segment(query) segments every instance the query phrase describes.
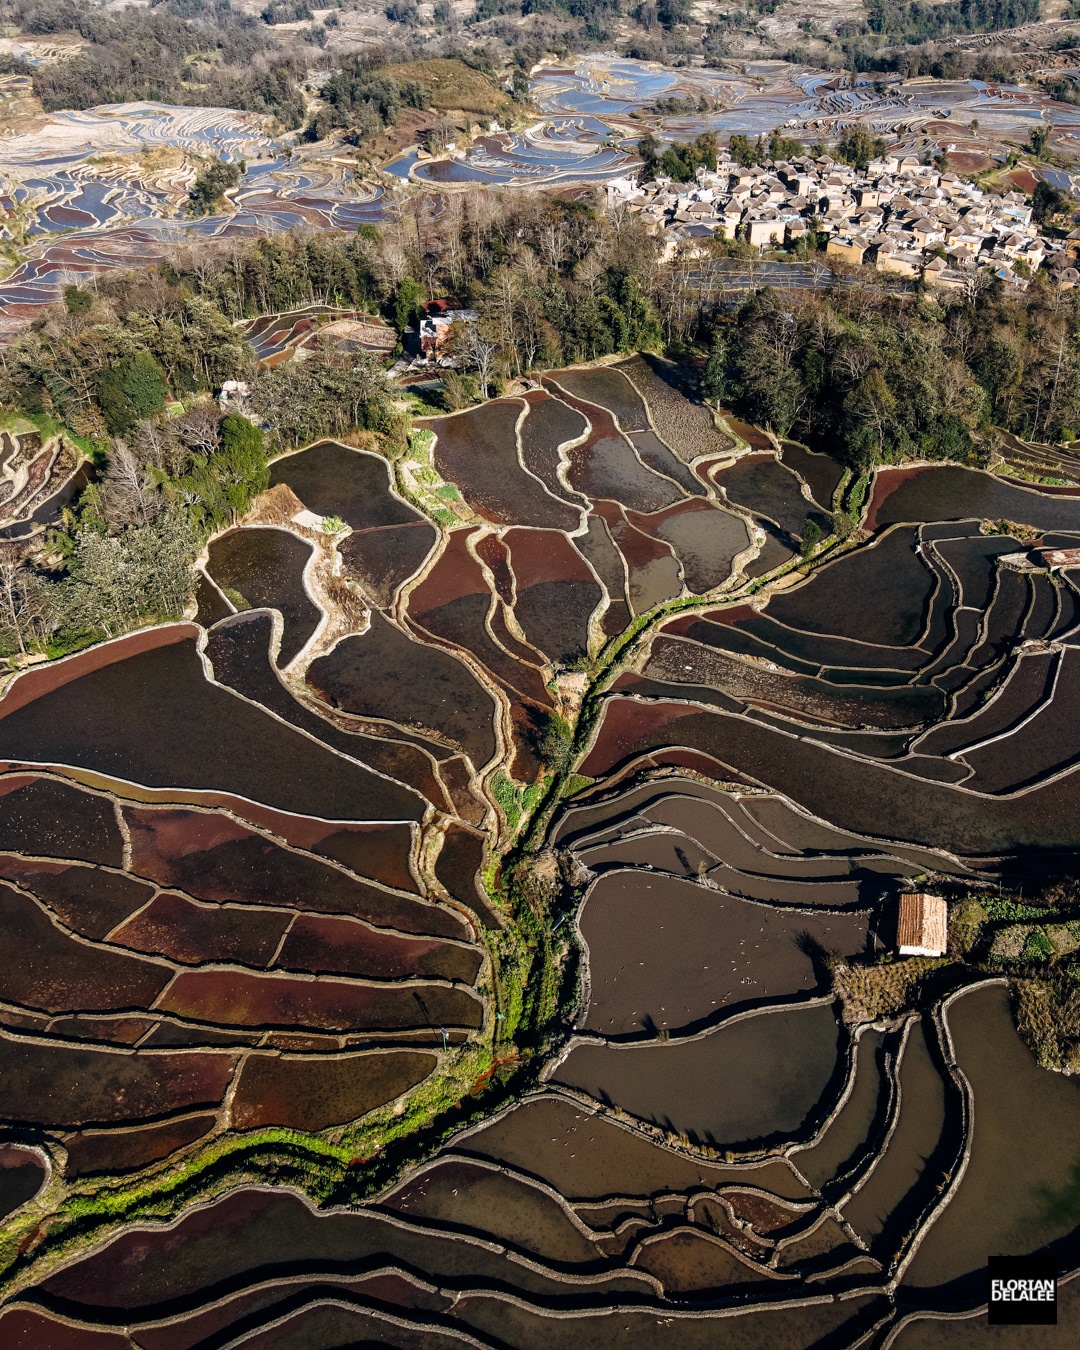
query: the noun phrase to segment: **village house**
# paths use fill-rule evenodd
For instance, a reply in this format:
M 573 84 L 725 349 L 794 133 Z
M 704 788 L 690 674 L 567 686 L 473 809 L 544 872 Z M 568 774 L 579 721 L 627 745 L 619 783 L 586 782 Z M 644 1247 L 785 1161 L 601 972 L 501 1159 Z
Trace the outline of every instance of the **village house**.
M 1040 267 L 1061 287 L 1075 286 L 1080 256 L 1080 228 L 1064 241 L 1041 236 L 1033 223 L 1031 206 L 1021 193 L 990 194 L 952 172 L 919 163 L 915 156 L 892 154 L 871 161 L 865 172 L 836 162 L 826 155 L 740 167 L 722 150 L 715 170 L 699 168 L 693 182 L 681 185 L 663 177 L 642 185 L 625 175 L 606 184 L 609 204 L 624 203 L 654 230 L 665 234 L 664 253 L 671 255 L 682 245 L 699 249 L 711 233 L 728 240 L 741 239 L 760 250 L 789 247 L 811 235 L 827 237 L 826 256 L 839 263 L 873 265 L 883 273 L 910 278 L 924 277 L 928 284 L 947 289 L 967 289 L 974 270 L 986 266 L 1010 285 L 1022 288 Z
M 826 247 L 826 256 L 852 265 L 860 265 L 866 252 L 867 246 L 866 240 L 858 236 L 852 235 L 837 235 L 829 240 Z
M 453 331 L 454 324 L 468 324 L 477 322 L 478 315 L 476 311 L 462 307 L 459 301 L 452 299 L 437 299 L 426 304 L 415 333 L 414 341 L 418 346 L 420 355 L 430 360 L 435 360 L 445 353 L 445 349 Z

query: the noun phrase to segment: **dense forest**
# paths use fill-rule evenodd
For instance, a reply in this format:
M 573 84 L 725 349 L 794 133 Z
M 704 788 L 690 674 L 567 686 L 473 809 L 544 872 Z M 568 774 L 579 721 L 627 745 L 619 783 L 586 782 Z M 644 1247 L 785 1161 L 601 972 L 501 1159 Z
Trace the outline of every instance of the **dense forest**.
M 782 435 L 794 434 L 863 471 L 877 463 L 919 458 L 983 462 L 989 454 L 996 426 L 1042 442 L 1073 438 L 1080 423 L 1080 300 L 1040 283 L 1020 298 L 1010 296 L 994 281 L 974 299 L 956 299 L 944 307 L 928 294 L 899 298 L 856 286 L 798 300 L 766 290 L 752 295 L 732 319 L 715 325 L 705 379 L 708 395 Z
M 955 34 L 1000 31 L 1037 21 L 1040 16 L 1040 0 L 946 0 L 942 3 L 924 3 L 919 0 L 870 0 L 868 7 L 868 26 L 873 33 L 913 42 L 935 39 Z
M 387 127 L 395 124 L 403 107 L 428 108 L 431 103 L 431 90 L 419 80 L 397 80 L 379 69 L 383 55 L 368 53 L 347 56 L 321 87 L 322 106 L 307 126 L 306 135 L 309 140 L 320 140 L 336 129 L 347 129 L 347 140 L 357 144 L 379 134 Z
M 304 118 L 304 102 L 299 85 L 313 61 L 313 50 L 294 40 L 288 47 L 280 44 L 266 25 L 231 8 L 228 0 L 168 0 L 145 9 L 108 10 L 77 0 L 11 0 L 3 7 L 7 17 L 30 37 L 75 32 L 90 44 L 80 55 L 31 69 L 35 92 L 47 111 L 88 108 L 107 103 L 145 100 L 208 106 L 227 106 L 277 117 L 286 129 L 298 127 Z
M 231 319 L 318 302 L 379 309 L 401 329 L 411 322 L 422 302 L 444 294 L 460 297 L 482 313 L 481 331 L 497 350 L 496 368 L 513 375 L 535 366 L 590 359 L 609 352 L 685 340 L 694 287 L 687 265 L 659 270 L 657 241 L 636 214 L 608 213 L 588 201 L 563 201 L 524 191 L 498 195 L 478 189 L 448 196 L 437 207 L 421 198 L 402 204 L 396 219 L 378 230 L 365 226 L 354 236 L 284 234 L 257 242 L 177 251 L 165 270 L 172 284 L 201 297 Z

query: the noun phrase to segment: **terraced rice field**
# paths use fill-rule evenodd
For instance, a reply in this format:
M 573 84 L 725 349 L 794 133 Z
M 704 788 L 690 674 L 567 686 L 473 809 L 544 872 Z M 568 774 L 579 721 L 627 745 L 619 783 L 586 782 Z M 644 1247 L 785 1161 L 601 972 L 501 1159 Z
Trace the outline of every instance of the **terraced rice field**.
M 25 541 L 40 533 L 58 520 L 62 509 L 88 481 L 89 467 L 81 450 L 63 435 L 43 436 L 34 426 L 20 418 L 13 418 L 6 429 L 0 430 L 0 541 Z
M 982 1307 L 986 1249 L 1053 1250 L 1064 1274 L 1080 1267 L 1072 1193 L 1080 1110 L 1075 1079 L 1041 1069 L 1016 1031 L 1007 984 L 958 963 L 894 962 L 898 894 L 928 875 L 952 890 L 1077 866 L 1080 597 L 1070 574 L 1042 567 L 1032 540 L 1080 531 L 1080 501 L 954 466 L 879 471 L 858 534 L 804 563 L 794 551 L 806 517 L 828 524 L 850 481 L 838 461 L 715 420 L 663 364 L 638 357 L 611 366 L 549 373 L 538 389 L 432 422 L 432 470 L 462 498 L 449 527 L 407 494 L 408 475 L 377 455 L 327 441 L 275 462 L 270 489 L 238 527 L 212 540 L 193 616 L 20 674 L 0 698 L 0 1325 L 0 1345 L 157 1350 L 199 1346 L 780 1347 L 932 1346 L 941 1328 L 965 1337 Z M 920 997 L 875 1003 L 850 992 L 882 971 L 919 982 Z M 1035 1119 L 1038 1148 L 1016 1147 Z M 1079 1314 L 1063 1285 L 1062 1320 Z

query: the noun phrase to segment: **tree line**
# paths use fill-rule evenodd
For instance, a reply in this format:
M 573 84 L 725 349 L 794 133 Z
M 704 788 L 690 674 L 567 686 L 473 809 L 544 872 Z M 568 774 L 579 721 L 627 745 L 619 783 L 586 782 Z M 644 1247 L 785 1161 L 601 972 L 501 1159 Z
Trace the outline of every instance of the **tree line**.
M 49 64 L 25 68 L 46 111 L 89 108 L 107 103 L 139 101 L 230 107 L 276 117 L 288 130 L 301 126 L 306 105 L 299 84 L 312 64 L 313 51 L 295 40 L 285 47 L 266 25 L 231 8 L 227 0 L 201 4 L 188 0 L 166 0 L 147 9 L 111 10 L 79 0 L 13 0 L 5 6 L 6 16 L 28 35 L 37 36 L 76 31 L 89 45 L 81 54 Z
M 914 43 L 956 34 L 1002 31 L 1037 21 L 1040 16 L 1040 0 L 945 0 L 941 3 L 926 3 L 922 0 L 870 0 L 867 19 L 868 27 L 873 33 Z
M 173 285 L 212 304 L 215 311 L 232 319 L 319 303 L 377 310 L 402 332 L 415 322 L 425 302 L 447 295 L 478 311 L 481 319 L 469 341 L 483 343 L 492 382 L 543 365 L 554 366 L 618 351 L 657 347 L 684 330 L 683 279 L 675 283 L 659 269 L 660 242 L 634 213 L 604 211 L 595 195 L 568 201 L 520 190 L 499 194 L 478 188 L 435 201 L 421 196 L 402 203 L 382 228 L 362 227 L 355 236 L 291 233 L 256 242 L 206 243 L 175 253 L 164 272 Z
M 445 404 L 456 408 L 499 392 L 509 377 L 622 351 L 662 348 L 688 360 L 704 355 L 704 393 L 781 435 L 793 434 L 861 469 L 911 456 L 974 462 L 986 459 L 997 426 L 1039 441 L 1070 437 L 1080 424 L 1080 299 L 1037 278 L 1020 298 L 980 273 L 968 295 L 886 294 L 875 280 L 847 279 L 825 291 L 778 294 L 741 277 L 742 303 L 731 311 L 723 243 L 665 254 L 636 213 L 603 209 L 595 195 L 565 201 L 538 193 L 477 191 L 403 201 L 386 224 L 350 235 L 296 232 L 259 240 L 206 241 L 178 249 L 159 267 L 100 276 L 93 291 L 69 286 L 63 301 L 0 351 L 0 407 L 54 417 L 99 445 L 100 477 L 74 505 L 50 543 L 50 564 L 22 570 L 30 588 L 52 587 L 53 642 L 75 642 L 94 605 L 63 607 L 61 597 L 88 596 L 71 578 L 134 574 L 137 558 L 174 558 L 235 518 L 259 487 L 265 455 L 207 399 L 227 379 L 248 382 L 251 419 L 267 428 L 270 450 L 366 428 L 391 447 L 402 442 L 407 422 L 379 361 L 316 342 L 303 361 L 260 370 L 237 320 L 317 303 L 380 312 L 405 335 L 429 299 L 450 296 L 479 315 L 455 334 L 460 368 L 445 379 Z M 164 584 L 148 581 L 134 592 L 163 614 Z
M 703 382 L 706 395 L 782 436 L 795 435 L 863 472 L 877 464 L 916 458 L 986 463 L 997 426 L 1029 439 L 1051 442 L 1073 438 L 1080 421 L 1080 301 L 1074 291 L 1063 292 L 1038 281 L 1021 298 L 1009 294 L 996 279 L 976 296 L 957 297 L 944 304 L 925 292 L 898 298 L 857 284 L 799 298 L 765 289 L 750 296 L 733 317 L 715 323 Z

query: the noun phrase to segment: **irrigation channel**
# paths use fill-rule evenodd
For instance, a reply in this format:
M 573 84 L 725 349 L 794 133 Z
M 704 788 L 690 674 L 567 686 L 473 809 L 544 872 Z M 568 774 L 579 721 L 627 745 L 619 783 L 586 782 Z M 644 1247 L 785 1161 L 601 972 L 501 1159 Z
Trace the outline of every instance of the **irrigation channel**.
M 1080 545 L 1080 497 L 969 468 L 915 465 L 856 481 L 840 463 L 691 402 L 666 362 L 642 357 L 548 374 L 523 393 L 417 426 L 395 459 L 327 441 L 274 461 L 271 486 L 240 525 L 211 540 L 190 616 L 18 674 L 0 699 L 0 1176 L 1 1344 L 45 1347 L 390 1346 L 930 1346 L 978 1328 L 988 1253 L 1051 1250 L 1065 1276 L 1080 1266 L 1075 1190 L 1080 1100 L 1073 1077 L 1041 1066 L 1016 1028 L 1037 987 L 1032 950 L 1061 987 L 1080 936 L 1066 899 L 1050 910 L 995 900 L 998 886 L 1076 872 L 1080 597 L 1069 573 L 1042 567 L 1037 548 Z M 897 895 L 929 879 L 950 897 L 956 927 L 948 957 L 895 959 Z M 1071 1070 L 1078 1052 L 1064 1031 L 1039 1057 Z M 1072 1283 L 1060 1298 L 1066 1339 L 1080 1326 Z M 808 517 L 825 536 L 811 558 L 798 543 Z M 845 539 L 830 532 L 841 508 L 861 522 Z

